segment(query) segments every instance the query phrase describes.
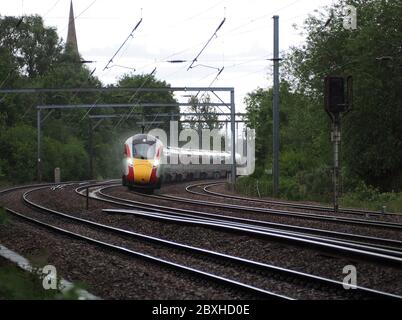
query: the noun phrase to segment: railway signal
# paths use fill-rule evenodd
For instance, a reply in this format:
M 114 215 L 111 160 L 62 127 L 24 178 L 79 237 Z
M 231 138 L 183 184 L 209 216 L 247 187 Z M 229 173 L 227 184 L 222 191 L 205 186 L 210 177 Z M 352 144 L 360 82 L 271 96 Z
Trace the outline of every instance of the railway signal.
M 334 212 L 337 213 L 339 208 L 339 180 L 340 176 L 339 153 L 339 149 L 341 141 L 341 117 L 342 113 L 346 113 L 351 110 L 352 104 L 352 79 L 351 75 L 346 78 L 339 76 L 327 76 L 325 79 L 325 90 L 324 94 L 325 104 L 324 102 L 325 110 L 331 119 L 332 125 L 331 140 L 333 144 L 333 157 L 334 161 L 333 174 L 333 194 Z
M 341 113 L 349 111 L 351 107 L 352 93 L 352 77 L 350 76 L 346 78 L 337 76 L 327 76 L 325 79 L 325 111 L 329 114 L 331 118 L 335 117 Z M 347 88 L 345 89 L 345 79 Z

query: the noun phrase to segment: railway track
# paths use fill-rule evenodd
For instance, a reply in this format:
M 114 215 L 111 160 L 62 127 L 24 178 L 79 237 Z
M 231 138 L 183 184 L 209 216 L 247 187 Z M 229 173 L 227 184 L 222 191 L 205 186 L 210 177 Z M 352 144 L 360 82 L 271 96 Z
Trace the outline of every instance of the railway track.
M 39 211 L 73 221 L 108 232 L 133 238 L 138 240 L 157 244 L 163 246 L 163 249 L 172 248 L 176 250 L 184 251 L 203 260 L 208 256 L 208 264 L 224 265 L 226 268 L 230 267 L 234 270 L 239 270 L 243 273 L 252 275 L 256 279 L 254 282 L 260 283 L 261 279 L 268 277 L 274 278 L 279 277 L 279 281 L 292 282 L 296 280 L 299 282 L 299 286 L 322 291 L 324 298 L 330 292 L 329 296 L 341 299 L 402 299 L 402 297 L 384 292 L 362 287 L 357 287 L 353 290 L 345 290 L 342 283 L 329 279 L 287 269 L 281 268 L 250 260 L 228 255 L 217 252 L 162 239 L 161 238 L 153 237 L 83 219 L 41 206 L 29 199 L 29 195 L 39 189 L 33 189 L 24 193 L 23 198 L 25 203 Z M 49 225 L 44 225 L 42 221 L 35 219 L 29 221 L 73 237 L 120 252 L 144 259 L 169 267 L 184 271 L 206 279 L 216 281 L 228 286 L 250 293 L 257 298 L 282 299 L 293 299 L 291 297 L 270 291 L 252 284 L 248 284 L 235 279 L 231 279 L 192 267 L 139 252 L 120 246 L 75 233 L 64 229 Z
M 23 201 L 27 206 L 44 215 L 41 219 L 34 218 L 12 209 L 7 209 L 8 212 L 28 222 L 61 234 L 89 243 L 93 245 L 141 259 L 170 268 L 191 274 L 197 277 L 239 290 L 257 298 L 270 299 L 293 299 L 293 297 L 259 287 L 258 283 L 263 279 L 288 283 L 298 282 L 300 288 L 312 288 L 321 292 L 324 298 L 329 297 L 337 299 L 402 299 L 400 296 L 377 290 L 362 287 L 358 287 L 354 290 L 344 290 L 341 282 L 288 269 L 278 267 L 242 258 L 162 239 L 99 223 L 47 208 L 29 199 L 31 194 L 45 188 L 54 187 L 54 185 L 22 187 L 28 189 L 23 195 Z M 164 250 L 174 250 L 183 252 L 193 258 L 198 256 L 201 261 L 207 261 L 210 265 L 225 266 L 230 270 L 236 270 L 251 277 L 259 280 L 251 284 L 246 283 L 238 279 L 230 279 L 231 272 L 226 270 L 226 275 L 218 275 L 184 263 L 175 262 L 167 258 L 162 258 L 155 255 L 130 249 L 129 247 L 116 244 L 67 229 L 46 221 L 51 216 L 104 232 L 162 246 Z M 189 222 L 209 223 L 217 219 L 211 217 L 199 219 L 195 217 L 179 215 L 169 217 L 160 213 L 156 215 L 149 207 L 141 213 L 136 203 L 137 213 L 154 215 L 153 218 L 174 218 Z M 95 195 L 105 189 L 114 187 L 111 181 L 108 185 L 100 184 L 82 185 L 75 190 L 82 195 L 84 190 L 89 186 L 91 190 L 90 196 L 99 200 L 106 201 Z M 223 221 L 227 227 L 242 227 L 253 232 L 265 232 L 266 227 L 247 225 L 240 226 L 239 222 Z M 377 244 L 376 250 L 392 250 L 380 247 L 392 245 L 394 249 L 401 243 L 387 243 Z M 114 200 L 110 204 L 122 206 Z M 122 209 L 115 209 L 118 213 Z M 394 250 L 395 257 L 397 256 L 396 250 Z M 11 193 L 14 190 L 6 190 Z M 127 207 L 127 202 L 123 205 Z
M 239 200 L 241 201 L 245 201 L 256 204 L 257 203 L 300 209 L 311 211 L 325 212 L 329 212 L 333 213 L 334 210 L 333 207 L 321 205 L 309 204 L 298 203 L 286 201 L 272 200 L 254 198 L 239 196 L 224 193 L 220 193 L 210 190 L 214 187 L 220 185 L 225 185 L 227 182 L 208 182 L 206 183 L 199 183 L 190 185 L 186 187 L 186 191 L 193 194 L 204 196 L 210 196 L 218 198 Z M 343 208 L 339 208 L 338 213 L 343 214 L 349 215 L 370 216 L 401 216 L 402 213 L 394 213 L 375 211 L 364 209 Z M 202 188 L 203 192 L 199 192 L 192 190 L 198 188 Z
M 282 229 L 272 228 L 274 224 L 258 221 L 207 213 L 193 210 L 175 208 L 147 203 L 108 195 L 104 191 L 115 187 L 115 185 L 101 187 L 97 186 L 89 195 L 94 198 L 116 206 L 122 206 L 130 208 L 132 210 L 126 210 L 118 209 L 104 211 L 111 213 L 130 214 L 149 219 L 191 225 L 201 225 L 206 227 L 215 228 L 231 232 L 248 234 L 257 237 L 270 238 L 278 241 L 317 248 L 321 250 L 344 255 L 356 258 L 357 256 L 364 260 L 378 261 L 382 263 L 401 266 L 402 259 L 401 242 L 397 240 L 386 239 L 347 234 L 336 233 L 313 229 L 301 228 L 304 232 L 300 232 L 300 228 L 289 225 L 281 225 Z M 334 234 L 341 236 L 348 236 L 349 240 L 333 238 Z M 313 231 L 320 232 L 322 235 L 313 235 L 305 231 Z M 84 188 L 77 188 L 76 192 L 82 195 Z M 377 242 L 370 244 L 368 241 Z M 349 239 L 354 237 L 354 241 Z
M 137 258 L 168 268 L 187 273 L 197 278 L 220 285 L 231 290 L 236 290 L 244 293 L 246 297 L 254 299 L 267 299 L 294 300 L 290 297 L 275 293 L 235 280 L 196 268 L 158 257 L 154 255 L 133 250 L 125 246 L 117 245 L 109 241 L 95 238 L 81 233 L 72 231 L 67 228 L 58 226 L 54 224 L 44 221 L 50 217 L 45 215 L 45 219 L 38 219 L 9 208 L 5 208 L 7 212 L 21 219 L 59 234 L 80 240 L 96 246 L 110 250 L 115 252 Z M 44 207 L 27 198 L 32 193 L 49 187 L 49 185 L 43 186 L 42 184 L 40 187 L 30 186 L 28 191 L 24 192 L 22 198 L 25 204 L 37 212 L 55 217 L 89 227 L 100 229 L 104 232 L 108 232 L 121 235 L 144 240 L 163 243 L 163 240 L 132 232 L 131 231 L 117 228 L 111 226 L 80 218 Z M 366 295 L 375 296 L 379 297 L 379 293 L 369 291 Z M 380 295 L 387 298 L 399 298 L 399 296 L 393 295 Z M 174 246 L 173 242 L 166 242 L 165 245 Z M 22 191 L 26 187 L 21 187 L 17 189 Z M 6 193 L 13 192 L 13 189 L 9 189 Z M 245 261 L 240 263 L 248 264 Z M 185 248 L 187 251 L 191 248 Z
M 324 214 L 310 213 L 296 211 L 282 210 L 266 208 L 256 207 L 248 205 L 230 204 L 219 202 L 208 201 L 170 195 L 143 195 L 156 199 L 167 200 L 206 207 L 218 208 L 235 211 L 257 214 L 266 214 L 284 217 L 297 218 L 307 220 L 335 223 L 339 223 L 369 227 L 373 227 L 401 231 L 402 229 L 402 224 L 393 222 L 381 221 L 376 221 L 364 219 L 339 216 L 329 216 Z
M 402 241 L 398 240 L 380 238 L 347 233 L 299 226 L 271 222 L 224 215 L 197 211 L 193 210 L 175 208 L 168 206 L 154 205 L 149 203 L 121 198 L 112 196 L 103 191 L 116 187 L 112 185 L 101 189 L 97 192 L 104 198 L 101 200 L 109 199 L 119 201 L 120 203 L 129 207 L 133 207 L 148 210 L 165 213 L 170 213 L 174 210 L 173 214 L 181 213 L 181 214 L 195 218 L 201 217 L 226 221 L 240 223 L 243 225 L 250 225 L 257 230 L 265 230 L 259 227 L 280 229 L 281 230 L 292 231 L 295 235 L 297 232 L 322 236 L 328 239 L 347 239 L 350 243 L 363 244 L 370 243 L 381 248 L 400 251 L 402 247 Z M 140 194 L 143 196 L 158 199 L 164 199 L 164 197 Z

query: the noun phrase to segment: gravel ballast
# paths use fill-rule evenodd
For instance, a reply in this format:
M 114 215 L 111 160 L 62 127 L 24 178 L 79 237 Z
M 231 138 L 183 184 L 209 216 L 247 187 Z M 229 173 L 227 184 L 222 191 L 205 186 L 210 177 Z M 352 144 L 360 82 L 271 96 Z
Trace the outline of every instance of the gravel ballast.
M 402 275 L 401 270 L 370 263 L 355 261 L 322 253 L 316 250 L 220 231 L 202 227 L 185 226 L 172 223 L 160 222 L 127 215 L 109 215 L 102 212 L 101 208 L 113 208 L 113 206 L 94 200 L 90 200 L 90 210 L 85 210 L 85 199 L 75 194 L 74 189 L 70 187 L 63 190 L 54 190 L 46 189 L 32 193 L 29 198 L 47 207 L 78 216 L 82 218 L 115 226 L 137 232 L 250 259 L 327 277 L 340 281 L 346 276 L 342 272 L 344 266 L 351 264 L 356 265 L 358 272 L 358 285 L 379 289 L 398 294 L 402 293 L 401 284 L 398 280 Z M 198 290 L 194 283 L 193 277 L 179 275 L 180 281 L 190 281 L 181 286 L 181 292 L 176 291 L 180 286 L 172 286 L 177 272 L 170 271 L 136 259 L 109 252 L 75 240 L 66 241 L 66 237 L 58 236 L 26 223 L 13 219 L 12 228 L 16 228 L 19 237 L 15 244 L 22 250 L 33 249 L 33 242 L 26 237 L 32 236 L 36 241 L 35 247 L 42 248 L 47 252 L 51 251 L 53 257 L 67 272 L 72 270 L 72 275 L 80 275 L 95 288 L 94 293 L 106 298 L 177 299 L 183 298 L 220 299 L 232 299 L 243 298 L 236 293 L 211 286 Z M 212 271 L 226 272 L 228 276 L 233 276 L 257 283 L 265 283 L 266 288 L 275 288 L 281 292 L 299 298 L 313 299 L 322 298 L 335 299 L 340 297 L 330 294 L 326 296 L 302 286 L 298 288 L 282 280 L 277 281 L 260 278 L 254 274 L 248 274 L 243 270 L 238 270 L 228 267 L 223 268 L 199 257 L 191 256 L 124 237 L 108 236 L 99 232 L 40 214 L 29 209 L 30 215 L 60 224 L 83 233 L 109 240 L 136 250 L 157 255 L 166 259 L 173 259 L 187 265 L 196 265 Z M 21 192 L 0 197 L 0 203 L 4 203 L 17 210 L 28 210 L 20 202 Z M 139 283 L 139 278 L 127 280 L 127 274 L 135 276 L 136 272 L 126 273 L 128 266 L 134 268 L 150 282 L 147 286 L 159 287 L 157 293 L 145 290 Z M 82 265 L 88 266 L 94 264 L 93 271 L 98 272 L 103 267 L 101 283 L 89 273 L 73 263 L 67 261 L 80 261 Z M 0 233 L 0 244 L 8 239 L 6 233 L 11 231 L 11 227 Z M 123 279 L 133 285 L 115 288 L 114 282 L 122 283 Z M 160 281 L 160 273 L 168 274 L 161 278 L 170 280 L 165 283 Z M 123 193 L 127 196 L 127 191 L 118 189 L 112 193 Z M 118 262 L 109 264 L 105 267 L 105 261 L 115 261 L 117 258 Z M 122 266 L 123 274 L 114 279 Z M 109 280 L 113 289 L 104 288 Z M 32 231 L 24 236 L 24 227 Z M 82 248 L 83 252 L 78 260 L 74 259 L 80 253 Z M 66 258 L 67 252 L 74 258 Z M 44 239 L 36 238 L 43 233 Z M 108 255 L 101 259 L 99 255 Z M 14 237 L 12 232 L 8 237 Z M 77 254 L 77 245 L 80 249 Z M 140 198 L 131 194 L 129 196 Z M 58 246 L 53 246 L 54 241 Z

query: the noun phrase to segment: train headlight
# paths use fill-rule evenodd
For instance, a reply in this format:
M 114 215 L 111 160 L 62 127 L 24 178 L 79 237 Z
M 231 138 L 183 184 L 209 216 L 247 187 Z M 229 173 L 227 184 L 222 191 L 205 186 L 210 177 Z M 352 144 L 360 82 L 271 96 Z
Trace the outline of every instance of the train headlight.
M 133 159 L 129 157 L 125 159 L 127 160 L 126 161 L 128 165 L 132 166 L 133 164 Z
M 160 164 L 160 159 L 156 159 L 155 161 L 154 159 L 153 165 L 154 167 L 158 167 Z

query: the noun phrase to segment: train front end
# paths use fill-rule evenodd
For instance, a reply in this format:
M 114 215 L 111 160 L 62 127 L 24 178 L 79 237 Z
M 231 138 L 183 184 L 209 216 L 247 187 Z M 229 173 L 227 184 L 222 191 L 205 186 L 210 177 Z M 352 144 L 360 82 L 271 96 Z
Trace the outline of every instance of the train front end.
M 162 167 L 161 163 L 163 148 L 162 142 L 158 139 L 150 135 L 144 134 L 138 134 L 127 139 L 124 145 L 123 173 L 122 180 L 123 185 L 130 187 L 146 188 L 151 190 L 153 189 L 160 188 L 162 180 Z

